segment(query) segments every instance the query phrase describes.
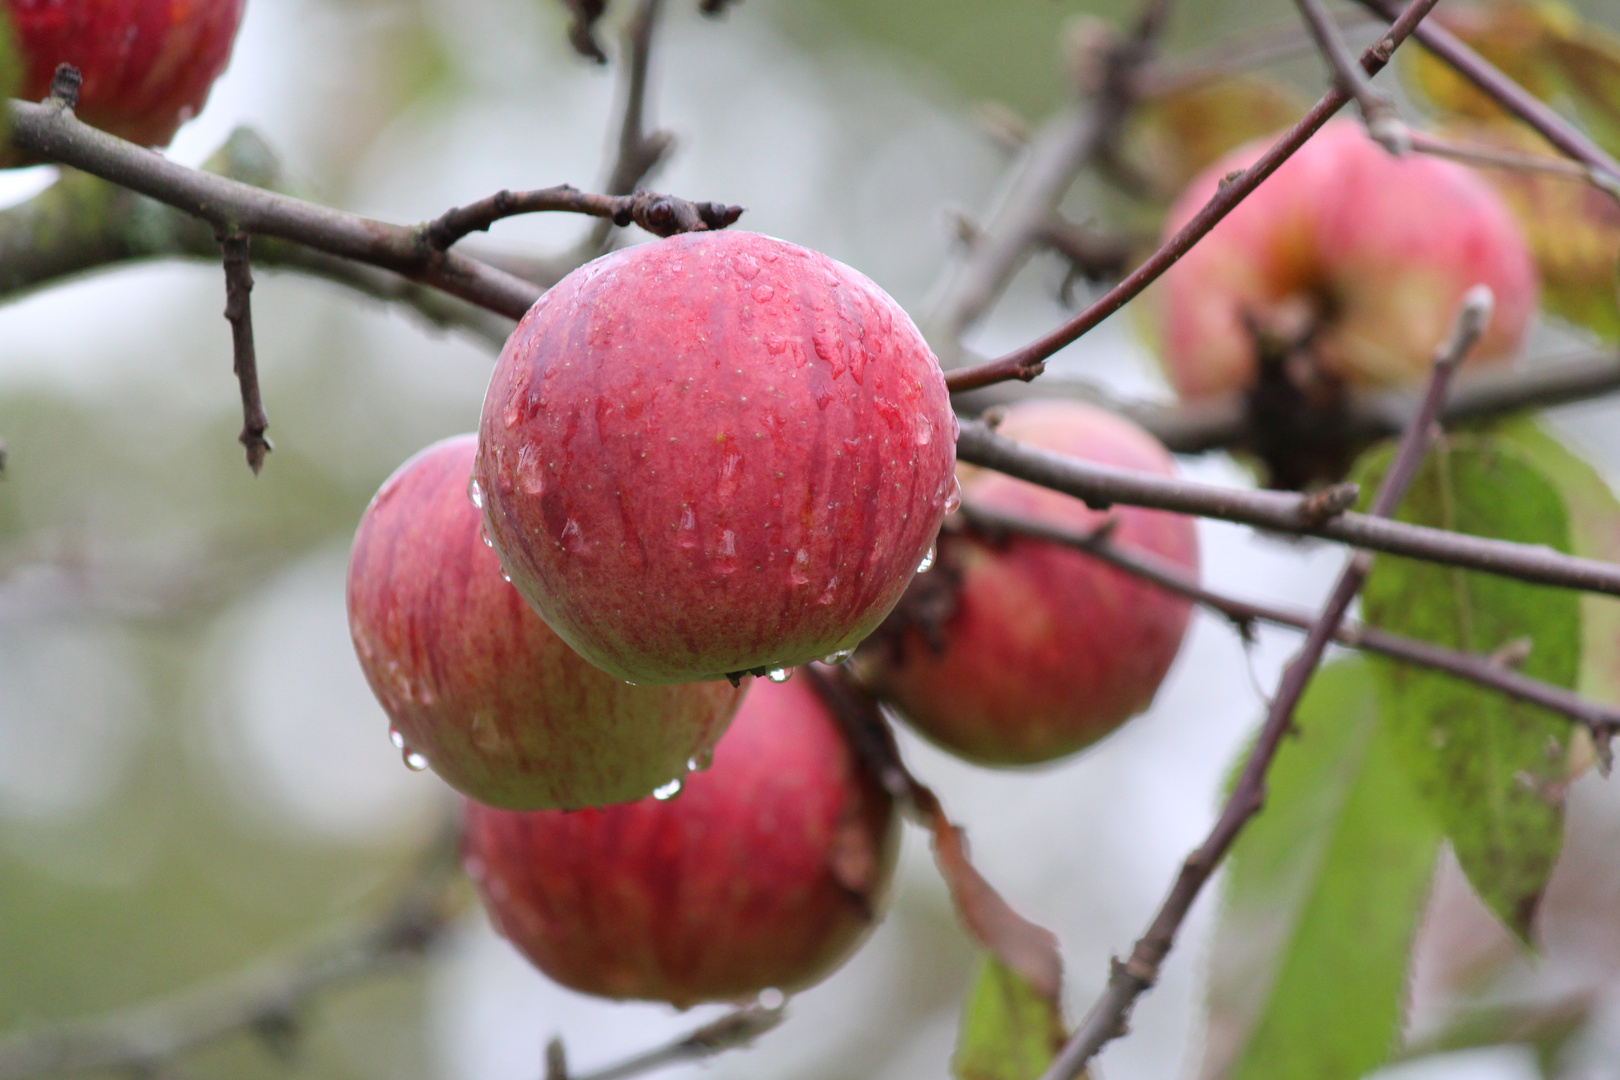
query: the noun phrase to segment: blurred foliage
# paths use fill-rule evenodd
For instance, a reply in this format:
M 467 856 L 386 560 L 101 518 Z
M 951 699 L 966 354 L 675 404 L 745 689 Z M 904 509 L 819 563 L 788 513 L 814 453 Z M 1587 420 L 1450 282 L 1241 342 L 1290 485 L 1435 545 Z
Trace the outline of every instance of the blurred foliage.
M 1230 151 L 1254 139 L 1271 134 L 1297 121 L 1309 104 L 1298 90 L 1275 80 L 1255 75 L 1241 75 L 1202 82 L 1146 102 L 1133 113 L 1123 135 L 1123 155 L 1130 168 L 1144 181 L 1143 188 L 1167 200 L 1179 193 L 1194 177 Z
M 1528 942 L 1535 913 L 1562 842 L 1565 793 L 1571 778 L 1570 723 L 1566 718 L 1448 676 L 1378 657 L 1369 660 L 1379 677 L 1384 710 L 1399 749 L 1398 758 L 1441 823 L 1471 883 L 1498 916 Z M 1580 669 L 1581 623 L 1579 594 L 1410 560 L 1378 556 L 1362 599 L 1367 622 L 1380 628 L 1476 654 L 1530 650 L 1519 666 L 1528 675 L 1573 689 Z M 1482 435 L 1452 438 L 1432 452 L 1397 513 L 1398 520 L 1567 551 L 1571 548 L 1569 517 L 1559 490 L 1534 464 L 1503 441 Z M 1387 447 L 1371 454 L 1358 470 L 1364 493 L 1374 491 L 1391 452 Z
M 1065 1043 L 1067 1036 L 1059 1004 L 1037 990 L 1021 975 L 1004 964 L 988 951 L 982 956 L 975 982 L 964 1005 L 951 1072 L 959 1080 L 1037 1080 Z
M 1428 892 L 1441 835 L 1398 763 L 1398 748 L 1380 719 L 1375 680 L 1364 661 L 1355 658 L 1330 664 L 1316 674 L 1295 715 L 1300 737 L 1284 743 L 1269 775 L 1266 807 L 1241 835 L 1228 862 L 1209 988 L 1210 1022 L 1202 1079 L 1308 1077 L 1318 1080 L 1355 1080 L 1386 1062 L 1403 1023 L 1409 951 Z

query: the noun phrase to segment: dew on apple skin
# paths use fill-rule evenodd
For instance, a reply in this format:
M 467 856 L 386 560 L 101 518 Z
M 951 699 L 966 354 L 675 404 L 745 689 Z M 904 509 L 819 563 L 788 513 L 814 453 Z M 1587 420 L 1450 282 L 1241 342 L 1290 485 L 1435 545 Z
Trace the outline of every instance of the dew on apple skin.
M 962 500 L 962 491 L 959 479 L 953 476 L 951 483 L 951 488 L 945 499 L 944 506 L 944 512 L 948 515 L 956 512 L 960 508 Z
M 917 573 L 921 574 L 927 572 L 934 566 L 936 559 L 936 549 L 935 545 L 931 544 L 922 559 L 917 568 Z
M 480 528 L 480 538 L 485 547 L 493 548 L 493 542 L 485 526 L 481 523 Z
M 508 583 L 511 583 L 512 579 L 510 575 L 504 567 L 500 568 L 499 573 L 502 580 Z
M 468 481 L 467 490 L 469 499 L 474 507 L 481 510 L 484 505 L 484 495 L 481 485 L 476 476 L 471 476 Z
M 397 749 L 404 750 L 406 745 L 404 735 L 395 727 L 390 725 L 389 732 L 389 738 L 392 745 Z
M 700 752 L 687 760 L 687 767 L 690 772 L 705 772 L 713 765 L 714 753 L 713 747 Z
M 571 553 L 580 554 L 587 550 L 587 545 L 577 520 L 573 518 L 568 518 L 562 531 L 560 539 L 563 546 Z
M 413 772 L 421 772 L 427 769 L 429 763 L 425 756 L 408 748 L 403 748 L 402 753 L 402 759 L 407 769 Z
M 761 1008 L 771 1011 L 780 1010 L 785 1005 L 786 995 L 779 989 L 771 987 L 760 991 L 757 997 L 757 1003 Z
M 676 798 L 681 792 L 683 788 L 683 779 L 678 777 L 655 789 L 652 794 L 655 800 L 666 802 Z
M 768 671 L 767 678 L 773 683 L 779 684 L 784 683 L 791 677 L 793 671 L 789 668 L 775 668 Z
M 853 647 L 834 652 L 825 656 L 821 660 L 822 663 L 830 666 L 837 666 L 843 664 L 853 656 L 855 650 Z
M 757 286 L 752 290 L 751 295 L 756 302 L 762 304 L 770 302 L 774 298 L 775 292 L 773 286 L 762 284 Z
M 789 573 L 790 584 L 794 586 L 804 586 L 810 582 L 810 576 L 808 572 L 809 556 L 807 549 L 799 548 L 795 553 L 793 563 Z

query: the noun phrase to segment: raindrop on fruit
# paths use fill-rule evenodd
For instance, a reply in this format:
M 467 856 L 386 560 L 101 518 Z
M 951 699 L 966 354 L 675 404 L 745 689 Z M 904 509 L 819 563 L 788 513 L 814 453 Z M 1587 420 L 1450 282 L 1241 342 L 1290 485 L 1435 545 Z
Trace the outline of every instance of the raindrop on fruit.
M 779 684 L 788 681 L 792 673 L 790 668 L 775 668 L 768 672 L 767 677 L 771 682 Z
M 681 793 L 683 786 L 682 778 L 675 778 L 654 790 L 652 794 L 655 799 L 661 801 L 668 801 L 673 799 Z

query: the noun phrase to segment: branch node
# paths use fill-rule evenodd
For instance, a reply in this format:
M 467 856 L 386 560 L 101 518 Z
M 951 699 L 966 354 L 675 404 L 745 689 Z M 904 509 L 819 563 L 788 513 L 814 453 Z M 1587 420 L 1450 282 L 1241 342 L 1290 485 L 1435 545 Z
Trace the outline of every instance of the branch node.
M 1298 514 L 1301 523 L 1308 528 L 1318 527 L 1330 519 L 1341 515 L 1355 505 L 1360 493 L 1358 485 L 1351 483 L 1340 483 L 1311 493 L 1303 498 L 1299 505 Z
M 76 67 L 69 63 L 60 63 L 53 74 L 45 104 L 52 104 L 62 110 L 69 111 L 76 109 L 83 76 Z
M 251 314 L 250 293 L 254 285 L 249 258 L 250 235 L 238 232 L 221 237 L 227 296 L 224 316 L 231 323 L 234 357 L 233 369 L 238 379 L 243 409 L 244 424 L 238 439 L 245 449 L 247 463 L 256 477 L 260 472 L 266 456 L 274 448 L 265 433 L 269 425 L 260 392 Z

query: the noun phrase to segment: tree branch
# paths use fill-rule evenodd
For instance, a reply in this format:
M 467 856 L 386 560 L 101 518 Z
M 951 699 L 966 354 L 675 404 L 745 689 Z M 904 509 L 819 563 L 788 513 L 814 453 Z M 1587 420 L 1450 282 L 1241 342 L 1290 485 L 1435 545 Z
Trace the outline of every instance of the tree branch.
M 193 1050 L 237 1032 L 253 1031 L 270 1040 L 295 1035 L 300 1011 L 316 997 L 342 984 L 392 971 L 421 959 L 441 940 L 455 909 L 455 887 L 459 881 L 459 823 L 447 820 L 389 911 L 297 956 L 256 968 L 166 999 L 83 1020 L 23 1030 L 0 1038 L 0 1080 L 23 1080 L 61 1073 L 154 1070 Z
M 1314 621 L 1299 652 L 1285 670 L 1258 737 L 1216 823 L 1202 845 L 1187 857 L 1167 898 L 1126 962 L 1116 961 L 1102 995 L 1040 1080 L 1073 1080 L 1104 1045 L 1121 1035 L 1135 1002 L 1157 982 L 1159 972 L 1194 901 L 1246 825 L 1264 806 L 1267 774 L 1285 735 L 1292 729 L 1294 710 L 1371 568 L 1371 556 L 1359 551 L 1348 560 L 1320 616 Z M 1422 406 L 1409 427 L 1373 501 L 1371 513 L 1381 519 L 1394 512 L 1425 456 L 1450 376 L 1485 327 L 1491 305 L 1489 290 L 1477 286 L 1465 300 L 1449 341 L 1437 351 Z
M 1348 91 L 1357 104 L 1369 135 L 1393 154 L 1400 154 L 1407 149 L 1406 132 L 1397 115 L 1392 99 L 1370 82 L 1367 74 L 1349 51 L 1338 28 L 1317 0 L 1295 0 L 1307 30 L 1339 86 Z
M 569 1074 L 560 1040 L 553 1040 L 548 1047 L 546 1080 L 622 1080 L 668 1066 L 706 1059 L 731 1049 L 747 1046 L 760 1036 L 777 1027 L 785 1018 L 785 1005 L 750 1004 L 738 1008 L 661 1047 L 631 1057 L 619 1063 L 581 1074 Z
M 538 212 L 556 211 L 578 213 L 609 220 L 612 225 L 627 226 L 633 222 L 656 236 L 665 237 L 686 232 L 723 229 L 736 222 L 744 208 L 711 202 L 691 202 L 676 197 L 643 191 L 621 196 L 585 193 L 567 184 L 543 189 L 521 192 L 504 190 L 468 206 L 453 208 L 425 226 L 427 243 L 442 252 L 473 231 L 486 231 L 494 222 L 508 217 Z
M 1001 357 L 947 375 L 947 386 L 954 393 L 1012 379 L 1027 381 L 1040 374 L 1047 359 L 1088 332 L 1151 284 L 1281 165 L 1351 98 L 1348 91 L 1336 86 L 1254 164 L 1226 181 L 1208 203 L 1186 224 L 1125 279 L 1064 325 L 1028 344 Z M 1361 56 L 1361 66 L 1369 75 L 1383 69 L 1394 49 L 1409 35 L 1438 0 L 1413 0 L 1381 39 Z
M 265 435 L 269 423 L 259 387 L 251 312 L 250 293 L 254 285 L 249 256 L 250 237 L 242 232 L 221 238 L 227 297 L 224 315 L 231 325 L 233 344 L 233 369 L 238 379 L 245 423 L 238 437 L 245 449 L 247 463 L 256 477 L 260 473 L 265 457 L 274 447 Z

